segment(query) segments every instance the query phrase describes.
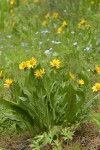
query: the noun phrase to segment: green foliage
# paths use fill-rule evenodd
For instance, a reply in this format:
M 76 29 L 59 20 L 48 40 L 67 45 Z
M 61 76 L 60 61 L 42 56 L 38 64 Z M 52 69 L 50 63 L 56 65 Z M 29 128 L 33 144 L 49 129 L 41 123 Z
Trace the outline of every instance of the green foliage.
M 93 113 L 93 114 L 88 117 L 90 117 L 90 121 L 92 121 L 97 128 L 100 133 L 100 114 L 98 113 Z
M 77 0 L 64 0 L 62 3 L 61 0 L 41 0 L 37 3 L 32 0 L 17 0 L 12 6 L 8 0 L 0 0 L 0 71 L 3 70 L 3 78 L 0 78 L 0 102 L 4 107 L 5 111 L 3 115 L 0 112 L 0 131 L 3 132 L 3 123 L 7 119 L 15 123 L 16 128 L 19 132 L 23 129 L 28 130 L 33 134 L 33 136 L 37 135 L 33 142 L 37 150 L 40 146 L 42 140 L 43 145 L 48 143 L 52 144 L 52 143 L 59 147 L 59 139 L 53 139 L 55 135 L 58 137 L 60 132 L 64 139 L 72 139 L 73 132 L 65 128 L 91 118 L 91 120 L 97 124 L 97 128 L 99 129 L 99 116 L 97 113 L 89 118 L 89 112 L 95 102 L 99 100 L 99 94 L 93 93 L 91 88 L 93 84 L 100 81 L 100 77 L 99 74 L 95 73 L 95 65 L 100 63 L 100 42 L 99 33 L 100 27 L 99 20 L 99 12 L 100 8 L 99 4 L 99 0 L 95 0 L 94 3 L 89 0 L 80 0 L 78 3 Z M 41 64 L 32 69 L 23 71 L 18 70 L 18 66 L 21 61 L 29 59 L 31 56 L 36 56 Z M 61 64 L 60 68 L 50 68 L 49 61 L 58 57 L 61 61 Z M 43 77 L 38 79 L 34 75 L 34 70 L 44 68 L 46 72 Z M 4 80 L 7 78 L 13 78 L 13 83 L 9 90 L 4 89 Z M 84 79 L 85 84 L 81 86 L 78 85 L 77 80 L 79 79 Z M 69 72 L 73 72 L 76 77 L 72 80 L 70 79 Z M 85 23 L 79 29 L 78 26 L 82 19 L 85 20 Z M 54 12 L 59 13 L 57 18 L 52 17 Z M 63 28 L 61 33 L 57 33 L 59 26 Z M 59 127 L 64 128 L 60 131 L 56 131 L 55 127 Z M 63 21 L 67 22 L 67 26 L 63 27 L 62 26 Z M 50 18 L 45 18 L 46 13 L 50 13 Z M 43 21 L 47 22 L 46 26 L 42 25 Z M 57 74 L 53 74 L 55 70 Z
M 58 149 L 56 148 L 62 149 L 61 146 L 63 140 L 65 141 L 66 140 L 71 140 L 73 135 L 73 131 L 70 131 L 73 129 L 69 128 L 63 128 L 63 129 L 59 126 L 60 127 L 56 126 L 55 126 L 47 133 L 45 133 L 41 135 L 37 135 L 34 139 L 30 139 L 31 141 L 31 145 L 30 145 L 32 148 L 38 150 L 36 149 L 41 149 L 39 148 L 46 146 L 44 145 L 49 145 L 53 146 L 55 150 Z M 62 137 L 63 139 L 61 139 L 61 135 Z
M 87 76 L 83 72 L 78 75 L 80 79 L 84 79 L 85 83 L 85 85 L 80 85 L 80 87 L 76 81 L 77 80 L 74 80 L 70 79 L 70 75 L 66 74 L 65 73 L 64 69 L 66 68 L 65 67 L 55 68 L 55 70 L 49 67 L 45 72 L 45 73 L 42 77 L 38 77 L 34 75 L 35 70 L 36 70 L 42 67 L 38 64 L 35 68 L 24 71 L 25 72 L 23 73 L 28 75 L 24 75 L 24 81 L 20 83 L 18 81 L 14 81 L 10 88 L 11 94 L 11 101 L 3 99 L 0 100 L 0 103 L 9 108 L 12 110 L 11 112 L 16 118 L 17 121 L 22 121 L 30 132 L 35 136 L 37 134 L 42 132 L 42 133 L 46 131 L 47 132 L 51 129 L 56 125 L 65 127 L 71 124 L 75 124 L 78 120 L 83 121 L 86 116 L 89 109 L 92 105 L 93 101 L 95 101 L 95 97 L 94 99 L 92 95 L 90 100 L 86 98 L 88 90 L 88 86 L 89 80 Z M 10 120 L 10 118 L 12 117 L 8 116 Z M 53 72 L 56 71 L 56 74 Z M 70 133 L 69 131 L 69 135 L 70 137 Z
M 61 133 L 64 140 L 72 140 L 74 132 L 70 131 L 68 128 L 64 128 Z

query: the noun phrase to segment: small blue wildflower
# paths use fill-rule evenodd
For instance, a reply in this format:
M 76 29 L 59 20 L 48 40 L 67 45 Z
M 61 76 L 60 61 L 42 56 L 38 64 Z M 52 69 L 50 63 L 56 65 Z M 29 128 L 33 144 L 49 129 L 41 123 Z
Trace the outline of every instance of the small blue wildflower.
M 59 42 L 52 40 L 51 43 L 54 44 L 60 44 L 61 42 L 59 40 Z
M 46 50 L 44 53 L 47 55 L 51 54 L 52 52 L 50 50 Z
M 13 36 L 9 35 L 5 37 L 10 38 Z
M 87 47 L 83 50 L 87 51 L 90 51 L 90 47 Z
M 71 34 L 75 34 L 75 32 L 73 31 L 71 31 Z
M 40 41 L 39 44 L 42 45 L 44 43 Z
M 79 43 L 75 42 L 73 44 L 74 46 L 78 46 L 76 45 Z
M 23 46 L 27 46 L 27 43 L 26 42 L 22 42 L 21 45 L 21 46 L 25 47 Z

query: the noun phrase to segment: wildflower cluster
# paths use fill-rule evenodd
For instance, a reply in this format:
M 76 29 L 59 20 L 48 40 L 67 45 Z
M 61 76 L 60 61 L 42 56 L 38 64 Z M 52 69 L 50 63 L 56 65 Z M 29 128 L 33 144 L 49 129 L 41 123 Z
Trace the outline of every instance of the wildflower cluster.
M 37 65 L 37 62 L 35 58 L 33 56 L 30 60 L 22 62 L 19 66 L 19 68 L 23 70 L 24 69 L 28 68 L 28 69 L 32 68 Z
M 38 69 L 35 68 L 39 65 L 37 65 L 37 61 L 33 56 L 32 58 L 26 61 L 23 61 L 23 62 L 19 64 L 19 69 L 23 70 L 27 69 L 37 69 L 36 70 L 33 71 L 33 75 L 37 78 L 39 78 L 43 77 L 44 73 L 45 75 L 45 70 L 43 69 Z M 54 60 L 50 61 L 50 65 L 54 70 L 53 69 L 54 74 L 57 74 L 57 70 L 56 69 L 60 67 L 61 63 L 62 62 L 58 59 L 52 59 Z M 4 86 L 9 88 L 12 84 L 13 82 L 13 80 L 9 78 L 5 80 L 5 82 Z M 98 91 L 100 90 L 100 83 L 97 82 L 92 88 L 93 92 Z M 82 79 L 78 79 L 77 82 L 78 85 L 81 86 L 85 85 L 85 81 L 81 78 Z M 69 77 L 71 80 L 75 79 L 75 75 L 71 72 L 69 72 Z M 100 72 L 100 68 L 97 64 L 95 67 L 95 72 L 99 74 Z M 0 78 L 4 77 L 3 76 L 3 72 L 1 70 L 0 72 Z
M 24 127 L 31 132 L 33 136 L 43 133 L 51 133 L 48 138 L 46 134 L 37 137 L 43 138 L 49 145 L 49 140 L 55 139 L 56 133 L 55 127 L 61 128 L 59 132 L 65 127 L 82 122 L 88 118 L 88 112 L 93 105 L 94 101 L 98 101 L 100 94 L 100 64 L 98 64 L 99 60 L 99 39 L 97 35 L 98 33 L 98 21 L 99 15 L 98 11 L 100 8 L 100 1 L 96 2 L 93 0 L 89 0 L 83 7 L 84 1 L 79 1 L 80 9 L 77 9 L 77 3 L 73 0 L 73 5 L 71 5 L 70 1 L 60 2 L 60 0 L 54 0 L 56 1 L 49 0 L 47 3 L 46 0 L 8 0 L 4 2 L 0 0 L 0 3 L 2 7 L 1 13 L 2 15 L 0 25 L 1 28 L 0 33 L 0 54 L 1 58 L 0 67 L 0 87 L 9 93 L 9 95 L 3 97 L 2 90 L 1 92 L 0 105 L 2 104 L 11 108 L 12 116 L 8 115 L 18 121 Z M 71 137 L 70 131 L 68 135 L 67 135 L 66 130 L 63 130 L 63 134 Z M 14 64 L 14 70 L 12 74 L 8 73 L 8 70 L 12 70 Z M 22 60 L 18 66 L 17 64 L 18 60 Z M 51 131 L 54 127 L 55 130 L 52 135 Z M 6 98 L 11 98 L 12 101 L 4 99 Z M 40 144 L 44 145 L 44 143 L 38 140 Z M 83 10 L 88 15 L 83 15 Z M 27 58 L 33 55 L 37 57 Z M 70 6 L 73 7 L 70 13 Z M 59 145 L 56 149 L 60 149 Z M 5 50 L 8 49 L 9 47 L 9 52 Z M 78 13 L 82 14 L 77 16 Z M 35 149 L 40 149 L 36 147 Z
M 52 14 L 53 18 L 56 18 L 54 19 L 58 18 L 58 14 L 59 13 L 55 12 Z M 43 17 L 46 19 L 50 18 L 50 13 L 49 12 Z M 45 19 L 42 23 L 43 26 L 46 26 L 47 25 L 47 21 Z
M 91 25 L 90 24 L 86 24 L 86 21 L 84 19 L 80 20 L 80 22 L 78 24 L 78 28 L 84 27 L 82 28 L 86 27 L 84 28 L 89 29 L 91 28 Z
M 94 98 L 93 98 L 89 100 L 87 99 L 87 95 L 89 94 L 88 90 L 88 86 L 90 88 L 92 95 L 92 96 L 100 91 L 100 83 L 98 82 L 91 86 L 88 78 L 84 71 L 77 74 L 70 70 L 60 59 L 56 58 L 47 63 L 47 67 L 43 68 L 42 68 L 40 63 L 33 57 L 29 59 L 29 60 L 21 62 L 19 65 L 19 69 L 22 70 L 27 70 L 22 72 L 23 77 L 23 81 L 14 81 L 14 79 L 9 78 L 5 79 L 4 87 L 9 88 L 9 92 L 11 92 L 11 97 L 14 101 L 9 101 L 1 98 L 0 102 L 7 106 L 11 106 L 10 107 L 16 118 L 20 115 L 19 120 L 22 121 L 25 126 L 33 135 L 34 136 L 39 134 L 39 132 L 47 132 L 55 126 L 64 126 L 64 127 L 75 124 L 80 120 L 82 121 L 85 119 L 86 115 L 83 114 L 87 114 L 87 105 L 89 110 L 91 108 L 87 104 L 94 100 Z M 0 78 L 4 77 L 4 72 L 0 71 Z M 95 68 L 98 74 L 99 70 L 99 66 L 97 64 Z M 65 121 L 65 126 L 64 124 Z M 38 133 L 37 130 L 39 131 Z
M 46 19 L 52 18 L 53 20 L 53 18 L 56 19 L 60 16 L 59 15 L 57 12 L 55 12 L 52 14 L 50 14 L 49 12 L 43 17 Z M 61 24 L 61 26 L 59 28 L 58 26 L 57 33 L 61 33 L 62 32 L 64 27 L 67 27 L 67 23 L 65 19 Z M 42 26 L 46 26 L 48 23 L 47 19 L 46 21 L 45 19 L 42 23 Z
M 19 66 L 19 69 L 31 69 L 35 67 L 36 67 L 37 63 L 37 61 L 33 56 L 30 60 L 22 62 Z M 42 77 L 45 73 L 44 69 L 40 69 L 39 71 L 39 69 L 35 71 L 34 74 L 36 77 L 37 78 L 38 78 Z

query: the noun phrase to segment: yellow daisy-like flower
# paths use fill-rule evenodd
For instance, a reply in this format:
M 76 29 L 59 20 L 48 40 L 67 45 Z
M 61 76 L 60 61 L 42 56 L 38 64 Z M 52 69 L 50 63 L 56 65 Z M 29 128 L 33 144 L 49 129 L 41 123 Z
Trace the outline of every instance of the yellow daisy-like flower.
M 58 18 L 58 13 L 56 12 L 54 12 L 53 15 L 54 18 Z
M 35 65 L 36 67 L 37 61 L 33 56 L 29 61 L 26 62 L 27 68 L 29 68 L 29 69 L 34 67 Z
M 13 80 L 8 78 L 8 79 L 5 80 L 5 82 L 4 86 L 8 88 L 10 87 L 13 82 Z
M 25 61 L 20 64 L 19 65 L 19 69 L 21 69 L 22 70 L 27 68 L 27 62 Z
M 79 85 L 84 85 L 85 84 L 84 80 L 81 79 L 77 81 Z
M 100 92 L 100 83 L 96 83 L 92 88 L 93 92 L 98 91 L 99 90 Z
M 55 59 L 51 61 L 50 64 L 53 68 L 59 68 L 61 62 L 59 61 L 61 60 Z
M 85 20 L 83 18 L 80 22 L 81 25 L 84 25 L 85 24 Z
M 100 3 L 98 5 L 100 8 Z
M 36 70 L 34 74 L 37 78 L 42 77 L 42 75 L 40 71 L 38 69 L 37 72 Z
M 50 13 L 47 13 L 45 16 L 46 19 L 50 17 Z
M 100 74 L 100 68 L 97 64 L 95 67 L 95 72 L 99 74 Z
M 1 70 L 0 72 L 0 78 L 4 77 L 3 76 L 3 72 Z
M 44 69 L 39 69 L 41 70 L 36 70 L 34 74 L 36 77 L 37 78 L 38 78 L 42 77 L 45 73 Z
M 47 24 L 47 21 L 43 21 L 42 24 L 44 26 L 48 25 Z
M 10 5 L 14 5 L 15 4 L 15 0 L 10 0 Z
M 72 72 L 69 72 L 70 79 L 74 79 L 75 76 L 74 75 Z
M 65 21 L 62 22 L 62 27 L 63 27 L 67 26 L 67 22 Z
M 62 27 L 59 27 L 57 31 L 57 33 L 61 33 L 62 31 Z

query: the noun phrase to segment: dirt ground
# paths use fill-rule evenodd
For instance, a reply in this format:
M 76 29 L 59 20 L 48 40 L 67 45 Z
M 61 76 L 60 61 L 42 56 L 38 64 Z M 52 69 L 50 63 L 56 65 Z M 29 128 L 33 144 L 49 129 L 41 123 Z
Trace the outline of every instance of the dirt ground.
M 100 150 L 100 134 L 92 123 L 88 122 L 90 123 L 87 123 L 78 128 L 76 131 L 72 141 L 68 142 L 70 141 L 64 141 L 63 145 L 62 143 L 62 149 L 65 150 L 75 150 L 71 148 L 74 147 L 79 144 L 80 150 Z M 33 150 L 29 147 L 29 143 L 30 144 L 28 140 L 31 136 L 27 133 L 26 133 L 20 137 L 19 138 L 15 140 L 12 137 L 11 140 L 7 141 L 8 142 L 1 141 L 0 144 L 0 148 L 5 148 L 5 150 Z M 48 147 L 46 147 L 41 150 L 52 150 L 54 149 L 50 146 Z M 61 148 L 59 149 L 57 150 L 61 150 Z

